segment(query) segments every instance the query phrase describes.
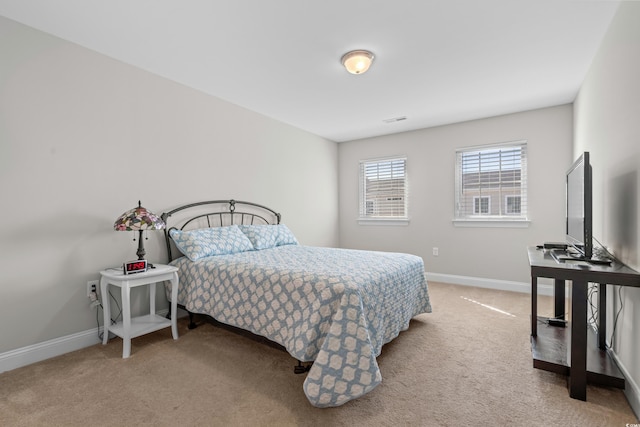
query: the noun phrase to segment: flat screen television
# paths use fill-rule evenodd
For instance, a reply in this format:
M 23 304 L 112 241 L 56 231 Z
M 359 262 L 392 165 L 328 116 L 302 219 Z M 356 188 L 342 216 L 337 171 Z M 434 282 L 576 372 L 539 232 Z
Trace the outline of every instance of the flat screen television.
M 574 247 L 581 255 L 585 260 L 590 260 L 593 255 L 592 224 L 592 169 L 591 169 L 589 152 L 584 152 L 573 164 L 566 174 L 566 235 L 567 243 Z

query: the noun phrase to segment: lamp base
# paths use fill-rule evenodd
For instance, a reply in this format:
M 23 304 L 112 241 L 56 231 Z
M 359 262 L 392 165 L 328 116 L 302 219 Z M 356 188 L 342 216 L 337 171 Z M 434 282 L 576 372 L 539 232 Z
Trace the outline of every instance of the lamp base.
M 139 230 L 138 248 L 136 254 L 138 256 L 138 260 L 144 260 L 144 258 L 146 254 L 144 247 L 143 240 L 143 230 Z

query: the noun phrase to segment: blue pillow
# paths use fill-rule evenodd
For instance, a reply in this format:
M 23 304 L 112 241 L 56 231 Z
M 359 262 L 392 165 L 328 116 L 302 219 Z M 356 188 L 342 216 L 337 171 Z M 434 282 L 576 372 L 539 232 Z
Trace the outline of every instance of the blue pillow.
M 286 225 L 282 224 L 276 225 L 240 225 L 239 227 L 242 232 L 246 234 L 256 250 L 266 249 L 278 246 L 287 245 L 297 245 L 298 241 Z
M 287 226 L 283 224 L 275 225 L 279 229 L 279 233 L 276 246 L 289 245 L 298 245 L 299 243 L 294 235 L 291 231 Z
M 200 229 L 184 231 L 173 229 L 168 232 L 179 250 L 192 261 L 205 257 L 217 255 L 231 254 L 250 250 L 254 250 L 251 242 L 243 232 L 239 229 L 237 225 L 232 226 Z

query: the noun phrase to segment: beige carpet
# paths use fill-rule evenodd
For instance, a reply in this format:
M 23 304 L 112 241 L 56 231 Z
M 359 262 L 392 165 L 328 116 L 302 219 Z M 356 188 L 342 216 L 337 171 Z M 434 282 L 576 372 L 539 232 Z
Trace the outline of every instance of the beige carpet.
M 208 324 L 189 331 L 184 320 L 180 322 L 180 340 L 172 341 L 169 328 L 134 340 L 130 359 L 121 360 L 122 342 L 118 337 L 105 346 L 98 345 L 0 375 L 0 426 L 66 425 L 75 426 L 140 426 L 144 425 L 225 426 L 241 425 L 396 426 L 620 426 L 638 422 L 621 390 L 589 386 L 587 403 L 569 398 L 564 377 L 532 368 L 529 339 L 529 318 L 530 300 L 528 295 L 436 283 L 430 283 L 430 291 L 434 312 L 416 317 L 407 331 L 385 347 L 378 359 L 384 382 L 368 395 L 337 408 L 317 409 L 308 403 L 302 389 L 304 375 L 293 375 L 294 360 L 284 352 Z M 541 315 L 551 311 L 551 298 L 541 297 Z

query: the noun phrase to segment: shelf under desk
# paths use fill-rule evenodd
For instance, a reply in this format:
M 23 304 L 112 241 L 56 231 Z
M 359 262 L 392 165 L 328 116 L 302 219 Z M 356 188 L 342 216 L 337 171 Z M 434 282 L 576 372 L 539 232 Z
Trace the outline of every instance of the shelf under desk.
M 531 344 L 534 368 L 570 376 L 570 332 L 568 327 L 549 326 L 543 323 L 547 321 L 546 317 L 538 316 L 538 335 L 531 337 Z M 587 371 L 586 375 L 587 383 L 597 385 L 619 388 L 625 389 L 625 378 L 608 351 L 599 349 L 597 343 L 597 334 L 590 328 L 587 334 Z

